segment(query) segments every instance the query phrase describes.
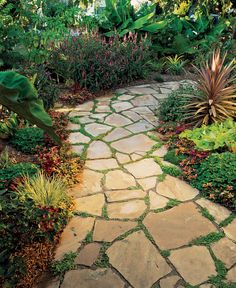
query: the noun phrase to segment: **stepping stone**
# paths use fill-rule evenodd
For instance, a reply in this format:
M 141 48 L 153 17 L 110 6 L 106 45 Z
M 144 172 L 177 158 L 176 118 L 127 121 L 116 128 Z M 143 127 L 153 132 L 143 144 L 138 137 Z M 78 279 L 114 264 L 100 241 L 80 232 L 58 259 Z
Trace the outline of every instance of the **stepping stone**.
M 112 220 L 108 220 L 110 221 L 104 220 L 96 220 L 93 235 L 93 240 L 95 241 L 104 242 L 111 242 L 117 238 L 119 236 L 136 227 L 136 223 L 135 222 L 125 221 L 127 222 Z
M 74 111 L 82 111 L 89 112 L 93 109 L 94 103 L 93 101 L 91 101 L 81 104 L 77 105 L 74 109 Z
M 110 268 L 108 269 L 99 269 L 93 270 L 87 269 L 77 270 L 73 270 L 66 272 L 64 279 L 61 285 L 61 288 L 73 288 L 77 287 L 86 288 L 95 288 L 93 287 L 100 288 L 122 288 L 124 287 L 124 283 Z
M 212 202 L 206 199 L 202 198 L 196 201 L 196 203 L 200 205 L 202 207 L 207 209 L 211 215 L 215 218 L 215 222 L 219 224 L 221 222 L 226 219 L 226 218 L 230 216 L 231 212 L 229 210 L 222 206 L 218 204 Z
M 130 120 L 123 116 L 115 113 L 114 113 L 110 115 L 106 118 L 106 119 L 104 123 L 112 126 L 119 127 L 128 125 L 132 123 L 131 120 Z
M 95 119 L 104 121 L 104 118 L 107 117 L 108 114 L 106 113 L 101 113 L 95 114 L 95 113 L 90 116 L 90 117 Z M 93 121 L 94 123 L 94 120 Z
M 79 122 L 82 124 L 86 124 L 94 122 L 94 120 L 87 116 L 83 116 L 85 117 L 78 118 Z
M 38 282 L 37 280 L 38 283 L 33 287 L 36 288 L 59 288 L 60 284 L 60 278 L 58 277 L 54 277 L 48 273 L 46 272 L 44 272 L 42 276 L 38 279 L 37 278 Z
M 157 178 L 155 177 L 147 177 L 149 178 L 139 179 L 137 180 L 139 184 L 140 185 L 141 185 L 144 190 L 147 191 L 151 189 L 155 188 L 157 182 Z
M 212 250 L 216 257 L 222 261 L 226 266 L 228 269 L 233 266 L 236 262 L 236 244 L 227 238 L 222 238 L 222 239 L 212 245 Z M 235 280 L 236 282 L 236 277 Z
M 108 145 L 101 141 L 95 141 L 90 144 L 88 149 L 87 152 L 87 159 L 98 159 L 111 158 L 112 156 L 112 154 L 111 150 Z
M 112 107 L 117 113 L 123 111 L 128 110 L 134 107 L 133 106 L 133 105 L 128 102 L 120 102 L 113 104 Z
M 164 145 L 162 147 L 156 150 L 152 153 L 152 156 L 159 157 L 163 158 L 166 154 L 167 154 L 168 150 Z
M 149 108 L 145 107 L 138 107 L 134 108 L 130 111 L 138 113 L 140 115 L 154 115 L 154 114 Z
M 86 132 L 93 136 L 93 137 L 97 137 L 98 136 L 106 133 L 112 129 L 113 128 L 106 125 L 96 123 L 92 123 L 85 126 L 85 128 Z
M 171 89 L 164 88 L 160 88 L 161 93 L 163 94 L 167 94 L 171 93 Z
M 122 101 L 125 101 L 130 100 L 134 98 L 135 97 L 127 94 L 124 94 L 120 96 L 119 97 L 118 99 Z
M 123 276 L 133 287 L 138 288 L 150 287 L 157 281 L 164 276 L 171 272 L 171 269 L 164 259 L 153 245 L 145 236 L 143 232 L 139 231 L 132 234 L 125 238 L 124 240 L 116 242 L 107 250 L 107 254 L 110 260 L 111 265 L 120 272 Z
M 184 203 L 169 210 L 159 213 L 149 213 L 143 222 L 153 237 L 157 245 L 163 250 L 171 249 L 180 247 L 184 245 L 188 245 L 191 241 L 197 238 L 208 234 L 217 231 L 214 225 L 208 219 L 201 215 L 196 205 L 192 203 Z
M 79 217 L 77 216 L 72 218 L 62 233 L 59 244 L 56 249 L 54 258 L 55 260 L 59 260 L 63 258 L 64 254 L 71 252 L 76 252 L 81 245 L 81 241 L 83 241 L 87 235 L 92 229 L 94 224 L 95 219 L 91 217 L 85 218 Z
M 80 130 L 81 126 L 78 124 L 76 124 L 69 122 L 66 128 L 67 131 L 72 131 L 73 132 L 75 130 Z
M 130 93 L 137 95 L 143 95 L 143 94 L 145 95 L 155 93 L 157 92 L 153 89 L 148 87 L 135 87 L 133 88 L 129 88 Z
M 115 142 L 114 142 L 110 145 L 115 149 L 120 152 L 131 154 L 137 152 L 145 152 L 151 150 L 152 146 L 154 146 L 156 142 L 152 140 L 148 137 L 146 135 L 140 134 L 139 135 L 135 135 L 125 139 L 119 140 Z
M 139 96 L 132 100 L 131 101 L 132 104 L 137 107 L 146 106 L 155 106 L 159 103 L 157 101 L 153 96 L 149 95 L 142 95 L 144 96 Z
M 190 185 L 183 181 L 177 178 L 167 175 L 164 181 L 159 183 L 157 186 L 156 191 L 159 194 L 163 196 L 181 201 L 186 201 L 190 200 L 194 198 L 199 194 L 198 190 L 191 187 Z
M 68 140 L 71 144 L 87 143 L 91 142 L 90 141 L 90 138 L 86 136 L 79 132 L 73 132 L 75 133 L 70 133 Z
M 70 190 L 70 195 L 73 195 L 75 198 L 85 196 L 91 195 L 102 191 L 101 185 L 101 181 L 103 177 L 103 174 L 86 169 L 84 169 L 82 177 L 82 183 L 77 184 L 73 186 Z
M 159 123 L 158 118 L 157 119 L 156 115 L 151 114 L 147 114 L 142 116 L 143 118 L 154 126 L 156 127 Z M 155 107 L 155 109 L 154 112 L 156 109 Z
M 69 113 L 69 117 L 75 117 L 88 116 L 92 114 L 89 112 L 77 111 L 73 110 L 73 111 Z
M 127 188 L 135 186 L 136 184 L 135 180 L 133 176 L 124 172 L 120 170 L 114 170 L 116 171 L 111 171 L 107 173 L 106 178 L 105 186 L 108 190 L 112 190 L 127 189 Z
M 224 232 L 228 238 L 232 239 L 230 240 L 236 241 L 236 219 L 234 220 L 230 223 L 230 224 L 225 227 L 223 227 Z
M 154 126 L 144 120 L 142 120 L 138 122 L 130 125 L 125 128 L 127 129 L 133 133 L 137 133 L 144 132 L 151 130 L 155 127 Z
M 149 159 L 145 159 L 132 163 L 128 164 L 124 166 L 135 178 L 143 178 L 153 176 L 161 175 L 162 173 L 162 171 L 160 167 L 155 161 L 154 159 L 150 158 Z
M 130 135 L 131 133 L 125 129 L 123 128 L 116 128 L 107 135 L 104 138 L 105 141 L 110 142 L 126 137 Z
M 166 207 L 166 206 L 169 201 L 170 200 L 152 191 L 149 192 L 150 205 L 150 209 L 160 209 Z
M 74 154 L 81 155 L 83 153 L 84 149 L 84 145 L 71 145 L 71 152 L 76 153 Z
M 236 266 L 235 266 L 230 270 L 228 272 L 226 278 L 229 283 L 233 283 L 236 284 Z
M 129 155 L 120 153 L 116 153 L 116 157 L 119 163 L 122 164 L 127 163 L 131 161 L 131 159 Z
M 127 89 L 121 88 L 119 90 L 118 88 L 115 92 L 115 93 L 122 94 L 126 93 L 127 91 Z
M 139 120 L 143 118 L 142 117 L 136 113 L 132 111 L 125 111 L 121 113 L 131 120 L 134 121 L 134 122 Z
M 132 201 L 118 203 L 114 203 L 108 204 L 107 209 L 108 216 L 109 218 L 118 219 L 135 219 L 141 216 L 147 208 L 143 200 L 130 200 Z
M 181 279 L 179 276 L 175 275 L 171 276 L 170 276 L 166 278 L 161 279 L 160 282 L 160 288 L 172 288 L 176 287 L 177 282 Z
M 105 192 L 105 193 L 107 197 L 107 201 L 110 202 L 115 202 L 127 200 L 136 199 L 143 199 L 146 195 L 146 193 L 144 191 L 140 190 L 112 190 L 114 191 L 109 191 Z
M 95 112 L 97 113 L 101 113 L 108 112 L 108 113 L 112 111 L 111 110 L 109 106 L 107 105 L 100 105 L 96 108 Z
M 101 244 L 95 243 L 90 243 L 84 247 L 80 252 L 78 256 L 76 258 L 74 262 L 75 264 L 79 265 L 92 266 L 93 264 L 97 259 L 98 258 L 101 246 Z
M 132 161 L 136 161 L 142 159 L 143 157 L 144 156 L 134 153 L 130 155 L 130 156 L 132 160 Z
M 103 159 L 91 160 L 87 160 L 85 164 L 86 167 L 91 169 L 92 170 L 105 170 L 119 168 L 119 166 L 116 160 L 112 158 L 108 159 Z
M 216 276 L 217 274 L 214 262 L 207 248 L 202 246 L 194 246 L 172 251 L 169 258 L 172 263 L 176 268 L 178 272 L 179 272 L 186 282 L 194 286 L 202 283 L 203 282 L 207 281 L 210 276 Z
M 88 196 L 81 198 L 79 198 L 75 199 L 75 210 L 80 212 L 84 212 L 90 214 L 98 216 L 101 216 L 102 214 L 102 209 L 105 203 L 105 198 L 103 194 L 97 194 L 89 196 Z

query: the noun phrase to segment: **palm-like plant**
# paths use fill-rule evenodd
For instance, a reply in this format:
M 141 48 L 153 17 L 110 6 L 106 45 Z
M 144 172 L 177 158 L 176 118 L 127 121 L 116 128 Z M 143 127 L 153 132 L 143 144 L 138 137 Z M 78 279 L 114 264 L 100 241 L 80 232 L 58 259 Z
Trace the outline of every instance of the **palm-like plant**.
M 201 93 L 197 93 L 194 95 L 185 95 L 188 103 L 184 108 L 186 109 L 186 120 L 193 123 L 196 126 L 200 126 L 203 124 L 209 125 L 208 124 L 218 121 L 223 121 L 227 118 L 232 117 L 233 119 L 236 115 L 236 77 L 232 76 L 232 72 L 236 67 L 232 60 L 229 64 L 225 64 L 226 53 L 221 58 L 220 50 L 215 50 L 210 63 L 206 62 L 204 66 L 199 69 L 195 67 L 198 73 L 198 79 L 196 87 Z

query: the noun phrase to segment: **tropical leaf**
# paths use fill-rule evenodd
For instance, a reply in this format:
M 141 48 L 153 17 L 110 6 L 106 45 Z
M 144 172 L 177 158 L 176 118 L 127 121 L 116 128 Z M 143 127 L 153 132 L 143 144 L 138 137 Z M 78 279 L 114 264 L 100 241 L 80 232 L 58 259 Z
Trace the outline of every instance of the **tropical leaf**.
M 160 30 L 166 27 L 168 23 L 168 21 L 166 20 L 161 20 L 163 21 L 156 22 L 148 25 L 142 28 L 141 30 L 144 31 L 152 33 L 156 33 Z

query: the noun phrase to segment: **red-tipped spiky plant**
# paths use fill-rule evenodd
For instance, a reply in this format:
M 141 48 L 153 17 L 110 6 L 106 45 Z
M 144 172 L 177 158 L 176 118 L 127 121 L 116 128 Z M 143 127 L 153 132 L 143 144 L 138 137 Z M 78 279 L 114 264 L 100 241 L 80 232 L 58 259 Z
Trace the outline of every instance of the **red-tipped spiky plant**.
M 236 77 L 232 76 L 232 72 L 236 67 L 234 63 L 225 64 L 226 53 L 221 58 L 220 50 L 215 50 L 210 63 L 206 62 L 204 66 L 199 69 L 195 67 L 198 73 L 197 88 L 201 93 L 194 95 L 186 95 L 187 101 L 188 104 L 184 107 L 186 110 L 186 120 L 193 123 L 196 126 L 200 126 L 203 124 L 209 124 L 218 121 L 224 121 L 227 117 L 236 117 Z

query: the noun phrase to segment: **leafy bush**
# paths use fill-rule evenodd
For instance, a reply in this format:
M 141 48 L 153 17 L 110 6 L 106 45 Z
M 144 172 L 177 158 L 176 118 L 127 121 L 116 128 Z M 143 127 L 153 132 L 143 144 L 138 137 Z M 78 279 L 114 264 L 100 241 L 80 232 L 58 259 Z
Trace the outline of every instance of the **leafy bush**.
M 193 87 L 189 85 L 190 86 L 185 86 L 181 87 L 177 90 L 170 93 L 167 98 L 162 101 L 157 111 L 158 118 L 162 121 L 169 122 L 173 121 L 174 122 L 179 122 L 183 121 L 184 112 L 183 107 L 186 103 L 186 99 L 185 99 L 184 95 L 190 95 L 196 92 Z
M 30 127 L 28 128 L 23 128 L 18 130 L 15 134 L 10 140 L 10 144 L 14 146 L 18 151 L 29 154 L 33 154 L 35 153 L 38 146 L 43 146 L 44 144 L 44 132 L 42 129 L 35 127 Z
M 204 192 L 207 197 L 213 200 L 235 208 L 236 204 L 236 177 L 235 179 L 236 171 L 236 154 L 228 152 L 219 154 L 217 153 L 212 154 L 202 162 L 199 166 L 195 167 L 197 175 L 197 178 L 192 180 L 191 184 L 192 184 L 199 190 Z
M 180 165 L 178 164 L 186 158 L 187 157 L 181 154 L 176 154 L 176 150 L 174 149 L 171 150 L 169 150 L 166 155 L 165 155 L 163 159 L 166 161 L 171 163 L 175 165 Z
M 170 57 L 166 57 L 167 62 L 166 63 L 167 71 L 174 75 L 180 75 L 184 70 L 184 66 L 186 63 L 186 61 L 182 59 L 184 57 L 182 56 L 175 55 L 174 57 L 168 56 Z
M 0 169 L 2 169 L 9 168 L 12 164 L 13 166 L 13 161 L 9 155 L 9 151 L 7 145 L 4 150 L 0 153 Z
M 65 254 L 62 260 L 54 261 L 50 266 L 50 270 L 53 274 L 55 276 L 63 276 L 65 272 L 71 270 L 75 269 L 76 265 L 75 265 L 74 261 L 77 255 L 76 253 L 72 252 Z
M 121 41 L 117 38 L 107 41 L 97 35 L 81 35 L 78 37 L 71 37 L 64 41 L 60 46 L 53 51 L 50 65 L 57 75 L 66 81 L 68 79 L 72 80 L 82 88 L 86 88 L 93 92 L 105 89 L 113 88 L 118 85 L 126 83 L 143 77 L 145 72 L 144 66 L 149 58 L 148 42 L 144 39 L 138 40 L 135 34 Z
M 226 122 L 220 123 L 218 122 L 214 124 L 208 126 L 204 125 L 200 128 L 196 128 L 192 130 L 186 130 L 180 134 L 180 137 L 185 138 L 194 142 L 197 148 L 205 151 L 209 151 L 227 147 L 232 150 L 236 150 L 236 123 L 230 118 L 225 121 Z

